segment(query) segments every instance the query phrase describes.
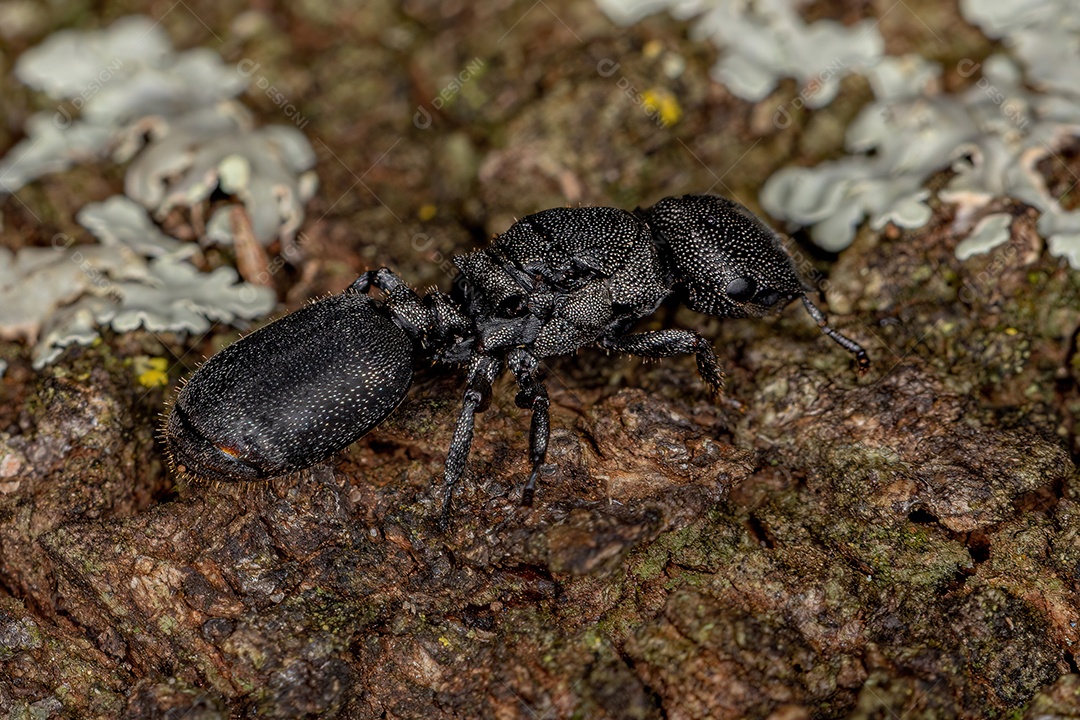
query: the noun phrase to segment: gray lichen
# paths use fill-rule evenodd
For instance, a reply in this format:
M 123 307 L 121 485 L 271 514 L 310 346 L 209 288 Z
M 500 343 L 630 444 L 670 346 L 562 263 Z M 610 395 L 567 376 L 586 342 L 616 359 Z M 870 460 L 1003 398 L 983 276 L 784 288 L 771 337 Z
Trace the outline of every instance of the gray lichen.
M 201 217 L 209 213 L 211 194 L 219 190 L 244 205 L 260 243 L 291 242 L 303 219 L 303 205 L 315 192 L 314 151 L 297 128 L 280 126 L 255 127 L 249 112 L 233 99 L 247 86 L 249 77 L 226 65 L 217 53 L 201 48 L 175 53 L 161 25 L 146 17 L 127 17 L 100 31 L 60 31 L 20 56 L 14 68 L 17 79 L 65 104 L 55 113 L 35 113 L 27 123 L 28 137 L 14 146 L 0 162 L 0 197 L 45 174 L 65 170 L 80 162 L 110 157 L 117 162 L 131 162 L 125 177 L 125 194 L 83 207 L 75 219 L 100 239 L 101 245 L 80 245 L 60 234 L 50 248 L 25 248 L 14 254 L 0 247 L 0 337 L 34 342 L 33 365 L 39 368 L 55 359 L 67 345 L 93 343 L 101 326 L 125 333 L 141 326 L 151 331 L 205 332 L 212 322 L 234 323 L 266 315 L 276 303 L 272 290 L 240 282 L 231 267 L 204 274 L 183 260 L 198 252 L 198 247 L 169 236 L 155 223 L 178 206 L 196 209 Z M 209 240 L 231 242 L 231 234 L 216 228 L 215 221 L 212 216 Z
M 154 332 L 181 329 L 196 333 L 209 331 L 211 321 L 227 323 L 263 316 L 273 308 L 276 299 L 273 291 L 269 288 L 247 284 L 237 284 L 238 278 L 236 271 L 229 267 L 221 267 L 210 273 L 202 273 L 191 265 L 165 256 L 150 261 L 147 282 L 118 282 L 115 290 L 123 299 L 120 304 L 99 314 L 96 319 L 121 332 L 131 331 L 141 326 Z
M 848 26 L 826 19 L 807 25 L 797 12 L 798 0 L 761 0 L 751 3 L 728 0 L 686 0 L 671 2 L 648 0 L 596 0 L 604 12 L 619 24 L 630 24 L 667 6 L 680 19 L 697 18 L 693 31 L 695 37 L 712 41 L 723 53 L 712 70 L 713 78 L 727 87 L 738 97 L 755 102 L 764 99 L 784 77 L 795 77 L 803 91 L 808 107 L 821 107 L 830 103 L 837 94 L 841 78 L 873 63 L 883 53 L 884 43 L 873 21 L 867 20 Z
M 124 195 L 115 195 L 102 202 L 88 204 L 77 213 L 76 220 L 93 234 L 106 246 L 122 245 L 130 248 L 138 254 L 148 257 L 167 255 L 178 258 L 188 257 L 197 251 L 197 246 L 179 241 L 161 231 L 151 218 L 144 207 Z
M 103 68 L 111 75 L 114 70 L 130 76 L 138 67 L 160 65 L 171 54 L 171 44 L 161 25 L 148 18 L 135 16 L 118 19 L 110 28 L 94 31 L 62 30 L 52 35 L 39 45 L 22 53 L 15 66 L 15 74 L 23 83 L 45 92 L 54 98 L 75 98 L 96 83 L 100 85 Z M 70 63 L 73 57 L 83 61 L 76 64 Z
M 283 126 L 254 128 L 248 113 L 234 103 L 186 115 L 173 124 L 160 126 L 157 131 L 160 137 L 131 164 L 125 180 L 125 192 L 162 218 L 175 207 L 189 207 L 206 202 L 216 189 L 240 200 L 249 214 L 255 236 L 261 243 L 268 244 L 278 237 L 289 243 L 303 220 L 303 204 L 312 197 L 316 186 L 314 174 L 309 172 L 315 162 L 314 152 L 304 136 L 295 129 Z M 209 238 L 221 242 L 231 242 L 231 235 L 214 231 Z
M 54 248 L 24 248 L 17 255 L 4 248 L 0 250 L 0 337 L 35 342 L 46 324 L 60 308 L 86 295 L 105 294 L 115 279 L 135 280 L 148 277 L 145 261 L 128 249 L 99 246 L 60 247 Z
M 129 332 L 141 326 L 153 332 L 171 331 L 206 332 L 212 321 L 230 323 L 266 316 L 275 306 L 275 295 L 270 289 L 239 282 L 233 269 L 224 266 L 207 275 L 167 254 L 148 262 L 127 246 L 90 245 L 69 247 L 25 248 L 16 255 L 0 247 L 0 337 L 34 342 L 33 365 L 38 369 L 54 361 L 67 346 L 75 344 L 88 345 L 99 337 L 98 328 L 108 326 L 119 332 Z
M 884 59 L 867 73 L 877 97 L 848 128 L 845 142 L 848 156 L 810 168 L 785 168 L 771 177 L 762 190 L 761 203 L 775 217 L 809 228 L 815 243 L 834 251 L 850 245 L 858 225 L 866 218 L 876 230 L 890 222 L 904 228 L 920 227 L 930 219 L 929 192 L 922 187 L 930 176 L 950 167 L 955 174 L 939 197 L 958 206 L 958 230 L 971 228 L 983 208 L 994 198 L 1010 197 L 1028 204 L 1043 212 L 1038 231 L 1047 239 L 1050 251 L 1080 269 L 1080 215 L 1064 210 L 1049 193 L 1036 165 L 1080 134 L 1080 96 L 1072 79 L 1080 69 L 1080 16 L 1074 6 L 1061 2 L 1014 2 L 1003 4 L 972 0 L 963 4 L 964 13 L 994 37 L 1004 37 L 1017 61 L 998 54 L 980 64 L 967 59 L 957 65 L 957 72 L 968 77 L 980 72 L 980 78 L 962 94 L 943 94 L 936 79 L 941 70 L 921 58 Z M 956 253 L 962 258 L 994 247 L 987 235 L 961 243 Z M 1001 231 L 993 236 L 1003 242 Z
M 983 217 L 976 225 L 968 237 L 958 245 L 955 252 L 958 259 L 965 260 L 973 255 L 985 253 L 1007 242 L 1011 235 L 1011 227 L 1013 216 L 1008 213 L 995 213 Z
M 970 21 L 978 25 L 989 38 L 1002 39 L 1011 52 L 1025 66 L 1027 79 L 1034 86 L 1045 92 L 1057 92 L 1075 96 L 1077 90 L 1076 79 L 1080 74 L 1080 37 L 1080 13 L 1075 3 L 1069 0 L 961 0 L 962 13 Z
M 846 143 L 849 156 L 810 168 L 785 168 L 773 175 L 762 189 L 761 202 L 772 216 L 810 227 L 813 240 L 827 249 L 838 250 L 850 244 L 858 224 L 867 218 L 876 230 L 890 222 L 905 228 L 920 227 L 930 219 L 929 192 L 922 186 L 930 176 L 951 166 L 955 174 L 941 194 L 942 199 L 958 204 L 960 219 L 969 226 L 978 210 L 997 197 L 1011 196 L 1047 212 L 1053 204 L 1034 165 L 1080 128 L 1080 106 L 1024 89 L 1019 69 L 1007 57 L 994 56 L 981 65 L 982 80 L 959 95 L 938 94 L 935 83 L 898 83 L 863 110 L 847 130 Z M 903 61 L 890 58 L 869 73 L 876 91 L 885 85 L 874 81 L 881 72 L 893 77 Z M 910 78 L 923 78 L 926 60 L 907 64 Z
M 56 33 L 37 46 L 22 53 L 15 65 L 15 75 L 20 81 L 58 101 L 68 101 L 80 111 L 77 119 L 64 107 L 34 115 L 28 123 L 28 138 L 16 146 L 0 163 L 0 193 L 11 193 L 40 176 L 66 169 L 80 161 L 103 158 L 117 145 L 126 125 L 148 116 L 174 116 L 236 96 L 247 86 L 246 78 L 226 67 L 218 54 L 201 48 L 175 54 L 161 25 L 147 17 L 133 16 L 120 19 L 106 29 L 84 32 L 67 30 Z
M 65 126 L 58 124 L 56 115 L 45 112 L 33 114 L 27 121 L 26 129 L 27 137 L 15 145 L 0 161 L 0 197 L 14 192 L 23 186 L 43 175 L 67 170 L 79 163 L 99 159 L 106 155 L 112 142 L 113 132 L 110 128 L 99 127 L 80 121 L 73 121 Z
M 248 76 L 226 65 L 218 54 L 203 47 L 175 53 L 160 24 L 142 16 L 124 17 L 106 29 L 86 32 L 61 31 L 21 55 L 14 72 L 21 81 L 59 101 L 70 101 L 80 109 L 80 117 L 73 119 L 66 109 L 34 115 L 28 124 L 29 136 L 0 161 L 0 193 L 10 193 L 44 174 L 64 170 L 81 161 L 102 158 L 111 153 L 114 160 L 124 162 L 138 154 L 127 173 L 124 191 L 160 218 L 173 207 L 189 207 L 205 202 L 216 188 L 236 197 L 248 210 L 257 240 L 267 245 L 277 239 L 290 243 L 303 218 L 303 206 L 315 190 L 314 153 L 305 136 L 293 126 L 271 126 L 255 129 L 249 113 L 232 99 L 247 87 Z M 247 164 L 246 180 L 240 185 L 221 184 L 220 163 L 225 160 Z
M 1043 212 L 1039 227 L 1051 252 L 1080 269 L 1080 213 L 1065 211 L 1049 193 L 1035 165 L 1080 134 L 1080 97 L 1075 78 L 1080 75 L 1080 10 L 1069 0 L 964 0 L 960 5 L 966 18 L 982 27 L 988 36 L 1001 39 L 1012 56 L 997 55 L 980 64 L 972 60 L 961 61 L 956 69 L 964 77 L 980 76 L 968 89 L 958 94 L 942 93 L 940 66 L 919 56 L 883 57 L 884 45 L 871 20 L 848 27 L 825 20 L 806 25 L 797 12 L 801 0 L 771 0 L 749 3 L 732 0 L 596 0 L 614 21 L 629 24 L 666 7 L 678 18 L 699 17 L 695 35 L 712 40 L 723 52 L 712 76 L 741 98 L 758 102 L 774 89 L 779 78 L 794 77 L 801 84 L 800 99 L 808 108 L 822 107 L 833 99 L 843 76 L 856 71 L 868 78 L 876 96 L 847 129 L 844 157 L 811 167 L 782 168 L 762 187 L 761 205 L 777 219 L 808 228 L 815 243 L 835 252 L 850 245 L 861 222 L 877 230 L 890 223 L 903 228 L 921 228 L 931 217 L 927 179 L 948 168 L 956 174 L 939 196 L 959 205 L 958 232 L 969 232 L 990 200 L 1009 196 Z M 962 252 L 969 253 L 977 245 L 969 241 Z
M 15 65 L 15 75 L 21 82 L 58 100 L 70 100 L 77 105 L 83 120 L 100 127 L 117 127 L 147 116 L 175 117 L 199 107 L 207 107 L 239 95 L 247 87 L 248 79 L 226 64 L 217 53 L 203 47 L 175 53 L 160 23 L 143 16 L 129 16 L 118 20 L 107 28 L 94 31 L 60 31 L 21 55 Z

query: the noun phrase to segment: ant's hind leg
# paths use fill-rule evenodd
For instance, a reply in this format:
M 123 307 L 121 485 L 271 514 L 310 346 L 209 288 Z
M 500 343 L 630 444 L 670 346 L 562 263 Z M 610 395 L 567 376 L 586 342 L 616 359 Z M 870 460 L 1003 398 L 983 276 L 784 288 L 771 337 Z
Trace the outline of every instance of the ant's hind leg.
M 516 378 L 520 389 L 514 401 L 520 408 L 532 410 L 529 449 L 529 458 L 532 465 L 532 470 L 522 492 L 521 506 L 532 506 L 539 472 L 545 461 L 550 431 L 549 399 L 545 386 L 537 379 L 538 360 L 525 350 L 517 349 L 508 354 L 508 364 Z

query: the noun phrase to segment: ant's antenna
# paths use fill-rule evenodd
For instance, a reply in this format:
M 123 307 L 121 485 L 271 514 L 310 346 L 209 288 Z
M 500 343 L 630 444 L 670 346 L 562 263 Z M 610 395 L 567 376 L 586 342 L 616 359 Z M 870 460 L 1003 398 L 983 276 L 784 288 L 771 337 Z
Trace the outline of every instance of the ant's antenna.
M 845 349 L 855 355 L 859 373 L 864 373 L 870 368 L 870 361 L 866 352 L 859 344 L 828 326 L 828 321 L 824 313 L 813 304 L 805 294 L 802 294 L 802 302 L 823 333 Z

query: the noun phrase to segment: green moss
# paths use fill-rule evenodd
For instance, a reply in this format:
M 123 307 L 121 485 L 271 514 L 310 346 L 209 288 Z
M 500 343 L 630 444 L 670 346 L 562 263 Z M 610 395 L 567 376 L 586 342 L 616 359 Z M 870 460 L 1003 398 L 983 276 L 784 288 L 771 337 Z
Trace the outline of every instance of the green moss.
M 869 524 L 834 518 L 832 522 L 819 528 L 823 541 L 864 563 L 871 571 L 876 581 L 888 584 L 902 583 L 933 588 L 950 581 L 960 569 L 970 567 L 971 557 L 966 547 L 957 541 L 949 539 L 943 530 L 900 523 L 895 525 Z
M 172 635 L 177 629 L 179 625 L 175 618 L 166 614 L 159 617 L 157 621 L 157 628 L 165 635 Z

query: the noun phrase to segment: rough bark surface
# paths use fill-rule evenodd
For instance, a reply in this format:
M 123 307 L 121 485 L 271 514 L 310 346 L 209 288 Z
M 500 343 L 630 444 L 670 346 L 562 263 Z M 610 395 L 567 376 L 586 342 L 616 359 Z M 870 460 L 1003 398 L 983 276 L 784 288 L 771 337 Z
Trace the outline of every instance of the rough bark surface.
M 531 510 L 516 506 L 525 479 L 528 420 L 505 377 L 482 414 L 451 529 L 438 527 L 438 482 L 462 387 L 454 373 L 427 372 L 389 420 L 329 464 L 263 485 L 172 487 L 155 435 L 167 393 L 138 386 L 130 357 L 174 353 L 177 380 L 193 340 L 135 333 L 69 353 L 39 376 L 19 345 L 0 345 L 11 365 L 0 386 L 0 714 L 13 718 L 706 718 L 1080 718 L 1080 681 L 1073 649 L 1080 640 L 1080 482 L 1076 425 L 1080 412 L 1080 275 L 1046 254 L 1026 207 L 1003 204 L 1015 217 L 1012 243 L 992 255 L 959 262 L 950 207 L 917 233 L 866 233 L 828 269 L 831 323 L 867 346 L 875 366 L 863 378 L 797 307 L 777 319 L 720 323 L 685 311 L 661 310 L 646 329 L 671 321 L 714 338 L 734 404 L 710 400 L 690 358 L 650 364 L 588 350 L 548 363 L 552 410 L 551 464 Z M 314 3 L 249 40 L 245 53 L 290 87 L 319 135 L 324 190 L 313 204 L 302 269 L 287 268 L 274 277 L 287 305 L 345 285 L 362 269 L 386 264 L 414 283 L 450 285 L 445 258 L 535 209 L 572 202 L 628 205 L 716 185 L 714 169 L 741 163 L 729 182 L 745 201 L 774 166 L 835 151 L 836 137 L 816 125 L 799 134 L 758 128 L 792 87 L 754 109 L 705 80 L 710 59 L 671 19 L 653 19 L 632 33 L 614 28 L 589 5 L 526 2 L 508 9 L 367 8 L 354 13 Z M 464 67 L 474 57 L 486 68 L 435 113 L 433 131 L 407 125 L 417 103 L 439 96 L 443 67 Z M 674 82 L 685 113 L 674 130 L 660 129 L 621 84 L 638 89 Z M 20 194 L 27 207 L 79 206 L 78 179 L 97 189 L 107 180 L 76 172 Z M 13 248 L 52 236 L 10 202 L 4 205 L 4 243 Z M 192 3 L 193 13 L 223 35 L 239 8 Z M 855 80 L 823 117 L 841 125 L 862 90 Z M 205 30 L 177 9 L 171 31 L 199 44 Z M 664 58 L 674 53 L 690 65 L 677 82 L 664 73 Z M 428 226 L 411 219 L 429 202 L 439 210 Z M 379 200 L 348 190 L 360 174 Z M 616 76 L 597 74 L 602 58 L 618 59 Z M 641 51 L 642 38 L 660 43 L 660 54 Z M 797 261 L 809 276 L 817 266 L 804 253 Z

